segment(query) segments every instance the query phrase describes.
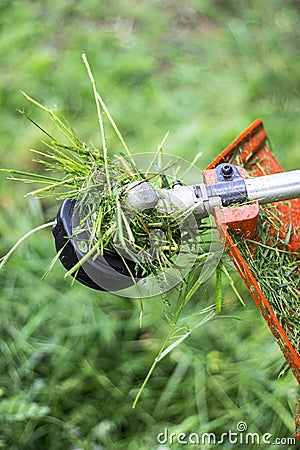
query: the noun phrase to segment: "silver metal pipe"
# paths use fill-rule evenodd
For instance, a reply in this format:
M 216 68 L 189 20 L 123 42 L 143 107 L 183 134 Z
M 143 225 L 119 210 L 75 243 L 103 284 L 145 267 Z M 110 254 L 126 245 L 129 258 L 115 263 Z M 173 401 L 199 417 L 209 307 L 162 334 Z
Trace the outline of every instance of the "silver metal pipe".
M 264 204 L 296 198 L 300 198 L 300 170 L 296 170 L 287 172 L 246 179 L 244 180 L 246 185 L 248 198 L 258 200 L 260 204 Z
M 195 185 L 185 186 L 177 186 L 173 189 L 154 189 L 147 181 L 143 182 L 134 182 L 128 186 L 127 195 L 128 204 L 133 208 L 138 211 L 155 208 L 164 213 L 171 214 L 184 209 L 189 210 L 201 219 L 207 216 L 212 212 L 214 207 L 222 205 L 222 200 L 227 196 L 228 205 L 238 202 L 229 200 L 236 189 L 239 194 L 240 186 L 236 187 L 236 181 L 219 183 L 220 190 L 216 192 L 207 192 L 208 186 L 201 184 L 196 185 L 201 192 L 200 196 L 195 195 Z M 253 178 L 243 179 L 247 193 L 247 198 L 241 195 L 241 204 L 248 200 L 258 200 L 260 204 L 264 204 L 296 198 L 300 198 L 300 170 L 293 171 L 269 175 Z M 213 187 L 219 186 L 217 182 Z M 225 183 L 226 189 L 223 188 Z

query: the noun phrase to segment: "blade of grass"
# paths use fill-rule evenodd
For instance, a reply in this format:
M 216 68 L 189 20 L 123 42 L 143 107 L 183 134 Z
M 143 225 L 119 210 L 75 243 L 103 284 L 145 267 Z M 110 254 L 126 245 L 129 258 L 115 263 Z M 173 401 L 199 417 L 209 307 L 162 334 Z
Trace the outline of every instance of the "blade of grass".
M 60 179 L 44 175 L 42 175 L 34 173 L 27 172 L 11 169 L 6 169 L 0 168 L 0 171 L 3 172 L 12 174 L 17 175 L 21 175 L 25 176 L 39 180 L 44 180 L 49 181 L 58 182 L 62 181 Z
M 105 135 L 103 120 L 100 108 L 101 103 L 99 94 L 98 94 L 95 80 L 85 53 L 83 53 L 82 58 L 89 76 L 91 82 L 95 100 L 96 104 L 98 119 L 102 141 L 104 161 L 105 166 L 106 176 L 109 193 L 111 193 L 111 187 L 109 171 L 108 164 L 108 154 Z
M 1 271 L 7 261 L 16 249 L 28 238 L 33 234 L 41 230 L 54 225 L 55 223 L 53 220 L 52 222 L 46 223 L 39 226 L 31 230 L 21 237 L 14 245 L 7 254 L 2 257 L 0 261 L 1 261 L 0 265 L 0 269 Z
M 236 288 L 234 281 L 230 275 L 224 263 L 222 263 L 221 268 L 222 272 L 223 271 L 229 282 L 229 284 L 231 288 L 241 303 L 244 307 L 246 306 L 244 301 Z
M 220 264 L 219 264 L 216 269 L 216 274 L 215 293 L 215 298 L 216 312 L 217 314 L 220 313 L 222 304 L 222 270 Z
M 74 137 L 73 134 L 64 122 L 51 110 L 34 99 L 25 93 L 25 92 L 21 91 L 25 98 L 33 104 L 48 113 L 61 132 L 66 138 L 75 148 L 79 144 L 74 141 Z M 38 128 L 40 128 L 39 125 Z

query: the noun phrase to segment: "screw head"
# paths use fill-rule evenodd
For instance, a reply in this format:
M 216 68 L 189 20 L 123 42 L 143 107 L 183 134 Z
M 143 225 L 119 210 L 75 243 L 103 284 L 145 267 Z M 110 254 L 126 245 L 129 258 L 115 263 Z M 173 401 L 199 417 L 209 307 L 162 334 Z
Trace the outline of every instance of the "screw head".
M 172 187 L 173 189 L 177 187 L 178 186 L 182 186 L 182 184 L 180 180 L 177 179 L 173 181 Z
M 220 172 L 223 177 L 227 179 L 232 177 L 234 170 L 232 165 L 228 163 L 224 163 L 222 167 Z

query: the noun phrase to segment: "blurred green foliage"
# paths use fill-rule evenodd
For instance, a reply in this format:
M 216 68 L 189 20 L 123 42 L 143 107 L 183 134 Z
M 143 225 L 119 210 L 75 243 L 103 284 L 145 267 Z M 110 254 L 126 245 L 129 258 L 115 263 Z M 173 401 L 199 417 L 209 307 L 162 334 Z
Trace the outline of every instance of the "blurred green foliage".
M 41 134 L 15 111 L 24 108 L 48 129 L 52 125 L 23 99 L 20 89 L 51 107 L 59 105 L 81 138 L 101 145 L 90 83 L 81 60 L 81 51 L 86 50 L 98 85 L 132 152 L 156 150 L 167 130 L 171 131 L 164 151 L 191 159 L 200 151 L 204 153 L 198 164 L 205 167 L 220 151 L 258 116 L 262 118 L 278 158 L 286 170 L 300 167 L 298 114 L 300 93 L 299 26 L 299 2 L 278 0 L 272 2 L 221 0 L 171 0 L 62 1 L 1 0 L 0 5 L 0 37 L 1 167 L 36 170 L 29 148 L 41 149 Z M 238 277 L 236 282 L 248 305 L 244 311 L 225 283 L 223 293 L 227 304 L 221 312 L 240 319 L 222 318 L 209 322 L 159 364 L 136 409 L 132 411 L 132 402 L 168 329 L 165 313 L 168 308 L 159 299 L 145 301 L 143 325 L 139 327 L 139 306 L 137 301 L 91 291 L 77 284 L 71 287 L 63 278 L 63 270 L 58 264 L 46 279 L 40 279 L 55 253 L 50 232 L 43 231 L 22 246 L 1 273 L 0 340 L 0 446 L 10 449 L 159 449 L 156 437 L 167 426 L 170 432 L 226 432 L 242 420 L 247 421 L 249 432 L 272 433 L 274 437 L 291 437 L 293 430 L 293 416 L 298 395 L 296 382 L 291 373 L 278 382 L 275 377 L 284 358 Z M 29 187 L 9 181 L 1 176 L 1 253 L 6 253 L 17 238 L 33 227 L 53 217 L 59 205 L 23 197 Z M 191 317 L 214 292 L 209 287 L 197 293 L 186 310 L 186 317 Z M 121 146 L 112 133 L 108 132 L 109 146 L 112 156 Z

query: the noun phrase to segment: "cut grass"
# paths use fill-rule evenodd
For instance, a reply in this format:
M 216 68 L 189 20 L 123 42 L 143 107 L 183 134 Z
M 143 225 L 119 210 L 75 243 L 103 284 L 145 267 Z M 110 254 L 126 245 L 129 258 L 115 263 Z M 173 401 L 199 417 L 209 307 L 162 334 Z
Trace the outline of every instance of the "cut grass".
M 278 319 L 285 331 L 289 340 L 299 355 L 300 349 L 300 318 L 299 320 L 300 306 L 299 292 L 300 286 L 300 278 L 299 273 L 300 261 L 299 254 L 288 251 L 287 247 L 289 243 L 290 233 L 288 233 L 284 241 L 280 238 L 279 233 L 274 235 L 274 226 L 280 229 L 281 225 L 280 220 L 276 215 L 276 208 L 271 206 L 262 208 L 260 216 L 257 241 L 234 238 L 238 246 L 245 258 L 249 266 Z M 272 241 L 270 244 L 270 235 Z

